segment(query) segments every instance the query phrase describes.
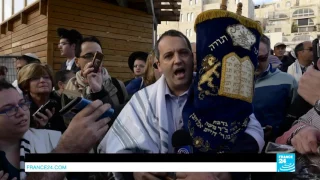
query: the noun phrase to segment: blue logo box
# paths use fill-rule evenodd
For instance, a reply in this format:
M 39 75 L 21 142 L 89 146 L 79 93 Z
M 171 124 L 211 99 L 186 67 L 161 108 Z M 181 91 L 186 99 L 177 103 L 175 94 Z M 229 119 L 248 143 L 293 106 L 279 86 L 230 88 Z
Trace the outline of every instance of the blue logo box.
M 295 157 L 295 153 L 278 153 L 277 156 L 277 172 L 295 172 L 295 162 L 296 158 Z

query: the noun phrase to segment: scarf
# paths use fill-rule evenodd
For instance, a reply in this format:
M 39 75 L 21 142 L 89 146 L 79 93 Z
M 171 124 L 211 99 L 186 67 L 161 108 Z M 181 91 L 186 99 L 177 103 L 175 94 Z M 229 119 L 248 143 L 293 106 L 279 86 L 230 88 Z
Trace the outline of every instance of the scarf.
M 50 153 L 57 145 L 61 135 L 62 134 L 58 131 L 47 130 L 37 129 L 30 128 L 24 135 L 21 140 L 20 143 L 20 179 L 22 180 L 26 179 L 27 175 L 25 171 L 25 155 L 31 153 Z
M 65 88 L 67 90 L 72 91 L 76 91 L 80 93 L 81 93 L 82 97 L 84 97 L 88 96 L 91 92 L 91 88 L 90 88 L 88 83 L 84 82 L 87 80 L 81 75 L 81 71 L 76 72 L 76 76 L 70 79 Z M 103 86 L 108 93 L 109 93 L 110 97 L 116 96 L 117 90 L 117 89 L 112 83 L 111 77 L 110 76 L 105 68 L 101 68 L 102 72 Z

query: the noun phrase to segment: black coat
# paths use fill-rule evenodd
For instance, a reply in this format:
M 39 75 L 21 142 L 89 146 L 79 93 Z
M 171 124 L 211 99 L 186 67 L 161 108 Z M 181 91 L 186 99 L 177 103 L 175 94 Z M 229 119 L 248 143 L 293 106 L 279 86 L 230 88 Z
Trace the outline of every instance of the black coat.
M 75 73 L 79 71 L 80 69 L 81 68 L 77 67 L 75 61 L 72 66 L 71 71 L 73 71 Z M 59 70 L 66 70 L 67 69 L 66 62 L 65 60 L 65 62 L 61 64 L 61 69 Z
M 55 112 L 51 118 L 49 120 L 47 124 L 44 128 L 45 129 L 47 129 L 59 131 L 63 133 L 66 129 L 66 126 L 64 122 L 63 118 L 59 113 L 62 107 L 61 106 L 61 98 L 56 92 L 52 92 L 49 98 L 56 101 L 57 103 L 55 107 Z M 32 116 L 39 108 L 34 102 L 30 96 L 29 95 L 29 99 L 31 103 L 30 106 L 30 127 L 34 128 L 38 128 L 37 127 L 36 123 Z

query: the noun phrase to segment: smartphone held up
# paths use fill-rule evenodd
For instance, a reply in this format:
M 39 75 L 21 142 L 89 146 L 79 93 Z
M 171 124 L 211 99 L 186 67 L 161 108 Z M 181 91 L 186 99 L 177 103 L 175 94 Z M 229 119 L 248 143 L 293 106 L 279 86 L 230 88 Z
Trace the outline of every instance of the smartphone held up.
M 93 58 L 93 62 L 92 60 L 94 71 L 92 72 L 96 73 L 98 72 L 100 67 L 101 67 L 103 61 L 104 55 L 101 53 L 97 51 L 94 56 Z
M 78 97 L 74 99 L 61 109 L 59 112 L 64 118 L 71 119 L 78 113 L 88 105 L 92 102 L 91 101 L 83 98 L 82 97 Z M 113 115 L 114 111 L 114 109 L 110 108 L 110 109 L 103 113 L 98 119 L 99 120 L 103 118 L 110 117 Z

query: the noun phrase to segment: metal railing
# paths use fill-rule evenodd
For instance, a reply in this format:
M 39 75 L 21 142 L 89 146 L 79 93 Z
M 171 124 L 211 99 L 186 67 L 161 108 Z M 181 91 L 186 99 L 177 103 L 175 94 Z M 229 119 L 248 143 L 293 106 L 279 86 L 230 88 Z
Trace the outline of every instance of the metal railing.
M 11 83 L 15 80 L 17 79 L 17 74 L 15 66 L 14 61 L 15 56 L 0 56 L 0 66 L 4 66 L 7 67 L 8 71 L 6 78 L 7 81 Z

